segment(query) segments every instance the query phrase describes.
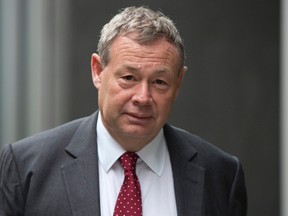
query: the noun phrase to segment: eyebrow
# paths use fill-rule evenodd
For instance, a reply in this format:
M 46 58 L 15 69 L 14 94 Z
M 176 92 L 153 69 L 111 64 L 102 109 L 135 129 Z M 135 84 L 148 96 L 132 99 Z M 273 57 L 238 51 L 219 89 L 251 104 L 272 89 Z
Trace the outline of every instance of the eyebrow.
M 125 66 L 122 68 L 127 69 L 131 71 L 135 71 L 136 72 L 140 70 L 136 67 L 126 64 L 122 65 Z
M 168 73 L 171 71 L 165 67 L 162 67 L 160 68 L 155 71 L 154 72 L 158 74 L 163 74 Z M 125 64 L 124 63 L 124 68 L 134 72 L 139 72 L 139 69 L 138 68 L 131 65 Z

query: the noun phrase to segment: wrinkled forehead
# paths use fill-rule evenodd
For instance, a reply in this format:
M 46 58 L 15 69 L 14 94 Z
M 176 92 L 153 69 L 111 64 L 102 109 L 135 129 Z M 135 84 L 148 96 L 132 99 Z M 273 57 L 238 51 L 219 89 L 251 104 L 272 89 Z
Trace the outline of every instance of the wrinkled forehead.
M 162 38 L 157 40 L 145 43 L 139 43 L 133 40 L 131 37 L 121 36 L 116 39 L 113 43 L 110 50 L 110 58 L 109 62 L 113 64 L 117 63 L 118 64 L 132 63 L 138 65 L 142 65 L 142 67 L 150 65 L 158 65 L 158 67 L 168 68 L 173 71 L 178 71 L 179 66 L 179 55 L 177 50 L 175 46 L 174 46 L 166 40 Z
M 155 49 L 159 44 L 158 48 L 164 44 L 169 44 L 167 47 L 167 51 L 172 52 L 174 52 L 174 55 L 175 59 L 173 60 L 176 60 L 180 70 L 181 70 L 183 65 L 182 66 L 181 54 L 178 48 L 174 42 L 170 39 L 166 37 L 163 35 L 158 35 L 157 37 L 149 38 L 143 36 L 137 32 L 133 31 L 135 32 L 124 32 L 120 33 L 117 37 L 115 37 L 110 47 L 110 52 L 112 52 L 111 48 L 112 44 L 113 44 L 121 38 L 127 38 L 135 42 L 135 43 L 144 47 L 149 47 L 154 46 Z M 119 51 L 117 49 L 113 51 L 115 52 Z M 111 55 L 113 53 L 110 53 L 110 57 Z

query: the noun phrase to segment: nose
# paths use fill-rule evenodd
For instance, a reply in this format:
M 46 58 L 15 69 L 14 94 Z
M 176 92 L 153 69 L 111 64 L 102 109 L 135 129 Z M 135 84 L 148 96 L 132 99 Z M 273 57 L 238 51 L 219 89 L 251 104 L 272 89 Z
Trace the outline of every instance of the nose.
M 153 101 L 150 88 L 149 83 L 142 82 L 144 83 L 139 83 L 135 89 L 135 91 L 132 100 L 134 104 L 143 105 L 151 105 L 152 101 Z

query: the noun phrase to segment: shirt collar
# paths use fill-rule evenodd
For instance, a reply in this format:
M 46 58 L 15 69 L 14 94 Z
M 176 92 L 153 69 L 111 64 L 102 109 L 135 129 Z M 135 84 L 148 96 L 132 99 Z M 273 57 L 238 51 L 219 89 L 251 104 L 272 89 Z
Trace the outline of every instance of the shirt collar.
M 99 161 L 105 172 L 108 172 L 114 164 L 118 159 L 125 151 L 109 133 L 103 124 L 100 112 L 98 117 L 96 131 L 97 129 L 97 135 L 98 151 Z M 168 152 L 164 136 L 163 130 L 162 128 L 155 138 L 143 148 L 140 151 L 136 152 L 140 158 L 140 159 L 144 161 L 149 168 L 159 176 L 161 176 L 163 172 L 164 167 Z

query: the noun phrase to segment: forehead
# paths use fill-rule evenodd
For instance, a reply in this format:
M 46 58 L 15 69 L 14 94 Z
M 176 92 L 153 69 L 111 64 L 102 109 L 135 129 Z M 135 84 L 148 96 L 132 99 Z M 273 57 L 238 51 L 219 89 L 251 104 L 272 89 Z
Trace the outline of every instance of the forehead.
M 180 57 L 178 51 L 175 46 L 170 43 L 165 39 L 158 39 L 149 43 L 141 44 L 137 42 L 130 36 L 120 36 L 114 40 L 111 46 L 110 53 L 110 61 L 120 61 L 124 64 L 126 62 L 141 64 L 157 64 L 175 69 L 174 67 L 178 68 L 179 62 Z

